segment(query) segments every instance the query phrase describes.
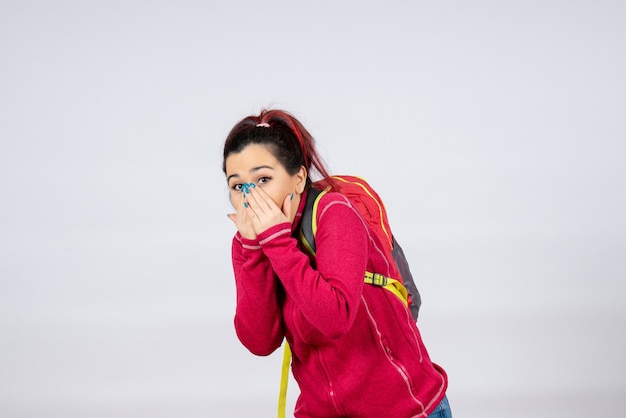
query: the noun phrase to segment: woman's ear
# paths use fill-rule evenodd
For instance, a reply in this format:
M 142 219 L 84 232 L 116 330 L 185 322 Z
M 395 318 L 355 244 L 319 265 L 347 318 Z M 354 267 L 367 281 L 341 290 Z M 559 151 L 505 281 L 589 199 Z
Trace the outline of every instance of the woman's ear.
M 296 174 L 296 189 L 297 193 L 302 194 L 306 186 L 307 176 L 307 172 L 305 167 L 301 166 L 299 170 Z

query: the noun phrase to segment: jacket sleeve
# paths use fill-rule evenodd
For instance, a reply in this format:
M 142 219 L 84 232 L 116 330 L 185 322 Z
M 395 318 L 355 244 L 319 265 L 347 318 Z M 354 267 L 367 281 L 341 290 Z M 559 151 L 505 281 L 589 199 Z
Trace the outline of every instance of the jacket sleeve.
M 318 227 L 316 235 L 316 269 L 311 267 L 309 259 L 298 247 L 297 240 L 288 233 L 282 233 L 276 226 L 258 236 L 263 252 L 267 255 L 287 294 L 291 297 L 303 316 L 311 325 L 329 338 L 338 338 L 349 330 L 356 316 L 363 289 L 363 276 L 368 260 L 368 232 L 361 219 L 343 196 L 329 193 L 322 198 L 318 210 Z M 282 231 L 289 226 L 283 224 Z
M 248 240 L 236 234 L 232 244 L 232 257 L 236 286 L 237 302 L 234 322 L 237 335 L 242 344 L 253 354 L 265 356 L 270 354 L 280 346 L 284 335 L 279 304 L 277 294 L 277 285 L 275 276 L 268 258 L 264 255 L 258 242 L 254 240 Z

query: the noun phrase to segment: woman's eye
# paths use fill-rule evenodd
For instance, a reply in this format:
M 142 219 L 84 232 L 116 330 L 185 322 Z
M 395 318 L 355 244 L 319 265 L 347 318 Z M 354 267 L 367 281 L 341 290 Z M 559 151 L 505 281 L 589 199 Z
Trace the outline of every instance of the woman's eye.
M 268 182 L 269 180 L 270 182 L 270 177 L 262 177 L 258 179 L 257 183 L 259 184 L 263 184 Z
M 234 184 L 236 185 L 232 186 L 232 189 L 236 191 L 241 191 L 242 189 L 242 184 Z

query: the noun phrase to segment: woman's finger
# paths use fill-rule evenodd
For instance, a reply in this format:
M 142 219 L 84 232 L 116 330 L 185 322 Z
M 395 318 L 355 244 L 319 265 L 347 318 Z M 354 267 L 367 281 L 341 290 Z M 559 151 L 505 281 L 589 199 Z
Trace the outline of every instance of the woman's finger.
M 275 210 L 279 209 L 269 195 L 259 187 L 252 189 L 248 195 L 251 199 L 255 199 L 253 203 L 256 209 L 266 214 L 272 213 Z

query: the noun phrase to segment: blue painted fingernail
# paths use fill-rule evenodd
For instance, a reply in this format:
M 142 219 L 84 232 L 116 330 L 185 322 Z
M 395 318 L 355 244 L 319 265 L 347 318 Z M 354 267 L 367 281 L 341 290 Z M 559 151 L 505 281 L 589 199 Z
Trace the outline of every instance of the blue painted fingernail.
M 256 185 L 254 183 L 250 183 L 249 186 L 253 187 L 251 188 L 256 188 Z
M 244 202 L 244 207 L 246 207 L 246 208 L 250 206 L 246 203 L 248 202 Z
M 294 196 L 294 192 L 293 191 L 290 197 L 290 200 L 292 200 Z

